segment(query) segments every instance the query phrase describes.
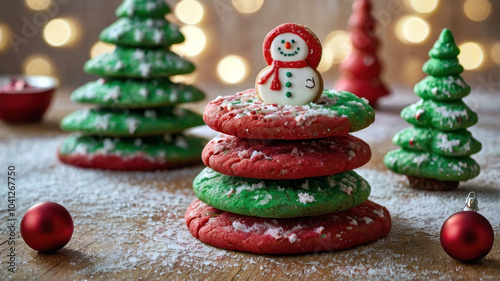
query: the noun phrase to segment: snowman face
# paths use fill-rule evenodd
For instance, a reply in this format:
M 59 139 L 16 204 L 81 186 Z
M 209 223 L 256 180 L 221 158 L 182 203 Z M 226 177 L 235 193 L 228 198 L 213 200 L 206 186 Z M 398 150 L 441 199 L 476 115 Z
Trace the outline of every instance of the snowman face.
M 275 60 L 287 62 L 304 60 L 307 58 L 309 50 L 307 45 L 305 41 L 299 36 L 293 33 L 284 33 L 279 35 L 275 38 L 271 44 L 271 56 L 273 60 Z

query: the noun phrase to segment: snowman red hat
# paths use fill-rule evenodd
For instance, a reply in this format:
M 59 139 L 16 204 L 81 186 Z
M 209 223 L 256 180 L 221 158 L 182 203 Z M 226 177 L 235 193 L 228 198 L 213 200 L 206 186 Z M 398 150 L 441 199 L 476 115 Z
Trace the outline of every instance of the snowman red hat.
M 315 34 L 306 26 L 294 23 L 285 23 L 278 26 L 269 32 L 265 38 L 263 44 L 263 50 L 264 58 L 267 64 L 271 65 L 274 61 L 271 55 L 271 45 L 274 39 L 279 35 L 285 33 L 293 33 L 301 37 L 305 41 L 309 48 L 309 53 L 306 59 L 306 61 L 310 67 L 317 68 L 320 62 L 322 54 L 322 48 L 321 43 Z
M 320 74 L 316 69 L 321 59 L 322 51 L 321 43 L 315 34 L 308 27 L 295 23 L 286 23 L 276 27 L 268 33 L 264 40 L 263 47 L 263 53 L 265 61 L 269 66 L 262 70 L 257 77 L 256 84 L 256 89 L 257 97 L 266 103 L 272 104 L 289 105 L 301 105 L 316 101 L 320 97 L 323 90 L 323 81 Z M 283 82 L 285 87 L 281 87 Z

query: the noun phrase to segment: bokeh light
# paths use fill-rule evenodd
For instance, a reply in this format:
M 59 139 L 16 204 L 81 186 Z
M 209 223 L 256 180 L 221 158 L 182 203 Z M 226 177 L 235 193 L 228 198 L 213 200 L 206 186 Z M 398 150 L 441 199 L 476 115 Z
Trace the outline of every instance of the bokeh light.
M 193 72 L 193 73 L 182 75 L 177 75 L 173 76 L 170 78 L 172 82 L 177 83 L 192 84 L 196 83 L 198 76 L 198 72 Z
M 464 4 L 463 9 L 466 16 L 470 19 L 474 21 L 479 22 L 485 20 L 490 15 L 492 8 L 491 3 L 487 0 L 467 0 Z
M 182 44 L 176 44 L 171 47 L 172 51 L 173 51 L 182 55 L 191 56 L 195 56 L 201 53 L 205 49 L 207 40 L 204 32 L 200 28 L 193 26 L 183 26 L 180 30 L 184 35 L 186 39 Z
M 432 12 L 437 8 L 439 1 L 437 0 L 408 0 L 411 8 L 417 12 L 422 13 L 428 13 Z
M 262 6 L 264 1 L 265 0 L 232 0 L 232 3 L 236 10 L 240 12 L 241 13 L 248 14 L 257 12 Z
M 54 64 L 47 56 L 41 55 L 33 55 L 24 60 L 23 65 L 23 70 L 24 74 L 31 75 L 36 75 L 55 76 L 55 68 Z
M 496 42 L 498 43 L 494 44 L 491 50 L 491 54 L 492 58 L 495 62 L 496 63 L 500 65 L 500 42 Z
M 44 10 L 48 8 L 52 3 L 52 0 L 25 0 L 25 4 L 29 9 L 37 11 Z
M 317 69 L 320 72 L 324 72 L 331 68 L 333 64 L 337 64 L 343 61 L 350 53 L 352 49 L 352 45 L 347 32 L 343 30 L 337 30 L 328 34 L 324 42 L 323 47 L 323 51 L 321 61 Z
M 175 14 L 178 19 L 184 23 L 189 24 L 196 24 L 200 22 L 203 17 L 204 13 L 204 9 L 202 5 L 198 1 L 194 0 L 184 0 L 179 2 L 178 2 L 175 8 Z
M 471 70 L 479 68 L 482 64 L 484 60 L 485 55 L 484 50 L 481 44 L 476 42 L 466 42 L 459 45 L 461 52 L 458 57 L 460 64 L 467 70 Z
M 430 26 L 428 22 L 416 16 L 405 16 L 400 18 L 396 24 L 396 34 L 399 40 L 405 43 L 416 44 L 424 42 L 428 37 L 430 33 Z
M 90 51 L 90 57 L 93 58 L 104 53 L 110 52 L 114 50 L 115 49 L 115 45 L 99 41 L 93 45 Z
M 246 79 L 249 73 L 249 65 L 246 59 L 242 57 L 235 55 L 228 55 L 219 61 L 217 68 L 217 75 L 221 81 L 227 84 L 236 84 L 241 82 Z
M 10 29 L 7 25 L 3 24 L 0 23 L 0 53 L 7 50 L 9 46 Z
M 75 20 L 67 18 L 58 18 L 52 20 L 48 22 L 43 31 L 43 37 L 46 42 L 50 45 L 56 47 L 70 46 L 77 42 L 79 38 L 80 33 L 79 26 Z
M 405 85 L 411 88 L 418 82 L 425 77 L 425 73 L 421 70 L 424 62 L 421 58 L 417 57 L 410 57 L 405 59 L 401 65 L 402 67 L 400 74 L 402 80 Z

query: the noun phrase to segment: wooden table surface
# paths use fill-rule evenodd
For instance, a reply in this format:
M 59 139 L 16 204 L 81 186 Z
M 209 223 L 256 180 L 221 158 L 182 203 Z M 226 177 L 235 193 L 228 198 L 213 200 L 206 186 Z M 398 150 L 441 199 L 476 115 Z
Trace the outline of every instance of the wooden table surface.
M 480 122 L 470 129 L 474 136 L 483 143 L 483 150 L 474 157 L 481 166 L 482 172 L 477 178 L 461 184 L 458 190 L 447 192 L 425 192 L 408 189 L 405 178 L 387 170 L 381 160 L 387 151 L 396 147 L 390 142 L 394 133 L 408 126 L 398 115 L 402 107 L 417 99 L 409 90 L 400 90 L 382 103 L 375 122 L 371 127 L 355 134 L 371 144 L 374 157 L 367 165 L 357 171 L 369 181 L 372 187 L 371 200 L 383 205 L 390 211 L 393 223 L 391 232 L 379 241 L 337 252 L 282 256 L 258 255 L 223 250 L 205 244 L 192 237 L 183 220 L 184 212 L 194 197 L 191 187 L 192 180 L 203 167 L 202 164 L 169 171 L 145 172 L 115 172 L 81 169 L 60 164 L 55 156 L 57 146 L 65 134 L 59 130 L 58 123 L 62 117 L 81 106 L 72 104 L 61 90 L 43 123 L 31 125 L 11 126 L 0 122 L 0 163 L 1 185 L 7 185 L 6 174 L 8 165 L 16 166 L 16 212 L 17 224 L 15 244 L 16 265 L 14 274 L 8 271 L 7 258 L 11 246 L 7 242 L 7 188 L 0 187 L 1 215 L 0 280 L 86 280 L 96 279 L 159 280 L 163 279 L 182 280 L 188 279 L 219 280 L 280 280 L 284 279 L 319 280 L 500 280 L 500 187 L 498 180 L 500 173 L 500 121 L 500 93 L 475 93 L 465 102 L 479 114 Z M 491 222 L 495 233 L 495 243 L 490 253 L 478 263 L 466 264 L 453 260 L 442 249 L 439 242 L 439 230 L 446 218 L 460 210 L 468 193 L 473 190 L 477 194 L 481 213 Z M 55 254 L 41 254 L 27 247 L 20 236 L 19 223 L 25 211 L 31 206 L 42 201 L 59 202 L 67 208 L 73 216 L 75 229 L 72 239 L 66 247 Z M 207 129 L 200 129 L 199 134 L 213 134 Z

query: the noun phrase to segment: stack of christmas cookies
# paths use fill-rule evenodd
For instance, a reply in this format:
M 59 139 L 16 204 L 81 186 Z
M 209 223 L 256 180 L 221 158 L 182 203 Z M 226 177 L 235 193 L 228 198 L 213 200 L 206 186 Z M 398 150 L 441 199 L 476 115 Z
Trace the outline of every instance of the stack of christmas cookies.
M 204 119 L 208 126 L 222 133 L 207 144 L 202 153 L 203 162 L 208 166 L 194 179 L 193 188 L 197 199 L 189 206 L 185 216 L 186 223 L 193 236 L 208 244 L 227 249 L 257 253 L 277 254 L 308 253 L 344 249 L 379 239 L 387 234 L 391 227 L 390 213 L 382 206 L 367 200 L 371 189 L 368 182 L 352 170 L 366 164 L 371 156 L 370 148 L 364 141 L 348 134 L 367 127 L 374 121 L 374 110 L 363 100 L 350 93 L 323 89 L 321 75 L 315 70 L 321 57 L 321 44 L 315 35 L 305 26 L 289 23 L 277 27 L 268 34 L 264 42 L 264 56 L 269 66 L 261 72 L 257 78 L 256 87 L 230 96 L 220 97 L 206 105 Z
M 202 116 L 177 106 L 182 103 L 198 101 L 204 98 L 204 94 L 193 86 L 170 82 L 169 76 L 194 72 L 194 65 L 168 50 L 170 46 L 184 41 L 184 37 L 180 32 L 178 26 L 169 22 L 164 17 L 171 9 L 161 0 L 126 0 L 116 9 L 116 14 L 119 19 L 101 32 L 100 39 L 105 42 L 115 44 L 115 50 L 92 59 L 85 64 L 84 71 L 104 77 L 96 81 L 85 84 L 73 92 L 71 98 L 77 102 L 97 105 L 96 108 L 80 110 L 72 113 L 62 120 L 61 126 L 65 131 L 77 132 L 65 138 L 59 148 L 58 154 L 61 161 L 74 166 L 120 170 L 150 170 L 166 168 L 198 161 L 206 141 L 181 133 L 185 129 L 203 124 Z

